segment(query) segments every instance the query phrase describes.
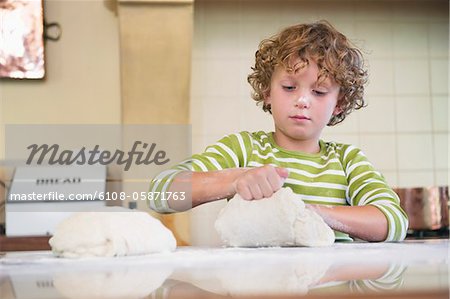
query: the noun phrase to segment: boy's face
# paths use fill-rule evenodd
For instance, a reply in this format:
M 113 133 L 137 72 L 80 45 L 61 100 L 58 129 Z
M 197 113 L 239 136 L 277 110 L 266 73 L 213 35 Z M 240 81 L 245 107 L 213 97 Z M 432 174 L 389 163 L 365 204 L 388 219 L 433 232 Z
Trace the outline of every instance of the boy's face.
M 278 144 L 283 147 L 294 150 L 298 148 L 299 142 L 304 143 L 317 144 L 323 129 L 328 123 L 332 115 L 341 112 L 337 106 L 339 94 L 339 84 L 328 78 L 319 85 L 317 81 L 319 72 L 317 64 L 310 58 L 308 65 L 294 73 L 289 73 L 281 66 L 276 67 L 271 79 L 270 91 L 265 100 L 265 104 L 271 104 L 271 110 L 275 125 L 275 138 Z M 298 58 L 293 64 L 301 61 Z

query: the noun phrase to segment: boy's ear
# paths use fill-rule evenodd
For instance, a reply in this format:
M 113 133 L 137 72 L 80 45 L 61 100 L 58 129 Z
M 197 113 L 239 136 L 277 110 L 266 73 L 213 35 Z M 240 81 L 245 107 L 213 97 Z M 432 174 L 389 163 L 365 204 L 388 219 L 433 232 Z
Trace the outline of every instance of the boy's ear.
M 334 116 L 339 114 L 343 112 L 344 110 L 342 108 L 341 101 L 343 100 L 343 96 L 340 92 L 340 95 L 339 95 L 337 103 L 333 111 L 332 115 Z
M 270 90 L 268 90 L 264 92 L 264 105 L 271 104 Z
M 343 109 L 338 105 L 337 104 L 333 111 L 332 115 L 334 116 L 339 114 L 343 112 Z

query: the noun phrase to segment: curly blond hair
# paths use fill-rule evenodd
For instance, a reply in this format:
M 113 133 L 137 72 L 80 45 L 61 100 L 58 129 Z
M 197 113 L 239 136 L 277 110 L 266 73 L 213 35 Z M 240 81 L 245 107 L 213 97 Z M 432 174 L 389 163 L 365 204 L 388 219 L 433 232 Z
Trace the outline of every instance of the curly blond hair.
M 271 113 L 270 106 L 264 104 L 264 99 L 270 90 L 270 83 L 275 67 L 281 65 L 289 72 L 294 72 L 308 65 L 308 57 L 314 60 L 319 68 L 319 82 L 329 77 L 335 81 L 340 87 L 338 106 L 342 111 L 330 119 L 328 126 L 332 126 L 343 121 L 353 110 L 359 109 L 365 106 L 364 97 L 364 86 L 367 81 L 367 72 L 364 66 L 364 61 L 360 50 L 353 46 L 347 38 L 326 21 L 313 22 L 315 23 L 294 25 L 286 28 L 276 35 L 261 42 L 255 56 L 255 64 L 252 68 L 253 72 L 248 77 L 248 81 L 253 89 L 252 98 L 263 105 L 263 110 Z M 296 58 L 300 58 L 301 63 L 296 65 L 289 64 Z

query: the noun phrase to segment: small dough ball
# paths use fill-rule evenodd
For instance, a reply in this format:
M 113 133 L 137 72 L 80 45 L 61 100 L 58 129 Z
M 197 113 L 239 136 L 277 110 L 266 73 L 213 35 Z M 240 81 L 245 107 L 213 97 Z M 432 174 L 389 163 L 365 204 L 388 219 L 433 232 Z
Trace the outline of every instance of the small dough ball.
M 135 255 L 172 251 L 176 248 L 176 241 L 171 231 L 164 226 L 159 220 L 154 218 L 145 212 L 131 210 L 119 207 L 108 207 L 94 212 L 79 212 L 70 216 L 58 225 L 53 236 L 49 241 L 51 247 L 53 252 L 56 256 L 72 258 L 83 257 L 105 257 Z
M 259 247 L 266 246 L 329 246 L 334 243 L 335 238 L 333 230 L 327 225 L 319 215 L 312 211 L 305 208 L 305 204 L 301 199 L 299 195 L 295 194 L 290 188 L 281 188 L 269 198 L 248 201 L 243 199 L 237 194 L 231 199 L 219 214 L 218 218 L 215 223 L 215 227 L 224 243 L 229 246 Z

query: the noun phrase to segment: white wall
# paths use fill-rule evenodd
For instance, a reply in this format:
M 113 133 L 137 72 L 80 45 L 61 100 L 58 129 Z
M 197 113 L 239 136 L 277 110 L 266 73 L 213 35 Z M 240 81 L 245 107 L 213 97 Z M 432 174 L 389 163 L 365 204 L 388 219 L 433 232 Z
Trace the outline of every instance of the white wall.
M 342 124 L 324 130 L 324 139 L 352 143 L 362 148 L 373 163 L 386 177 L 390 185 L 402 187 L 437 185 L 448 185 L 448 2 L 444 1 L 270 1 L 195 1 L 195 12 L 191 114 L 193 130 L 193 152 L 198 152 L 224 135 L 243 130 L 273 130 L 271 117 L 256 106 L 250 96 L 250 87 L 246 81 L 259 41 L 276 33 L 282 28 L 291 24 L 326 19 L 345 34 L 365 52 L 370 74 L 370 81 L 365 95 L 369 106 L 351 114 Z M 215 233 L 205 228 L 212 227 L 218 210 L 223 206 L 222 202 L 195 208 L 192 213 L 193 243 L 205 244 L 217 241 Z

